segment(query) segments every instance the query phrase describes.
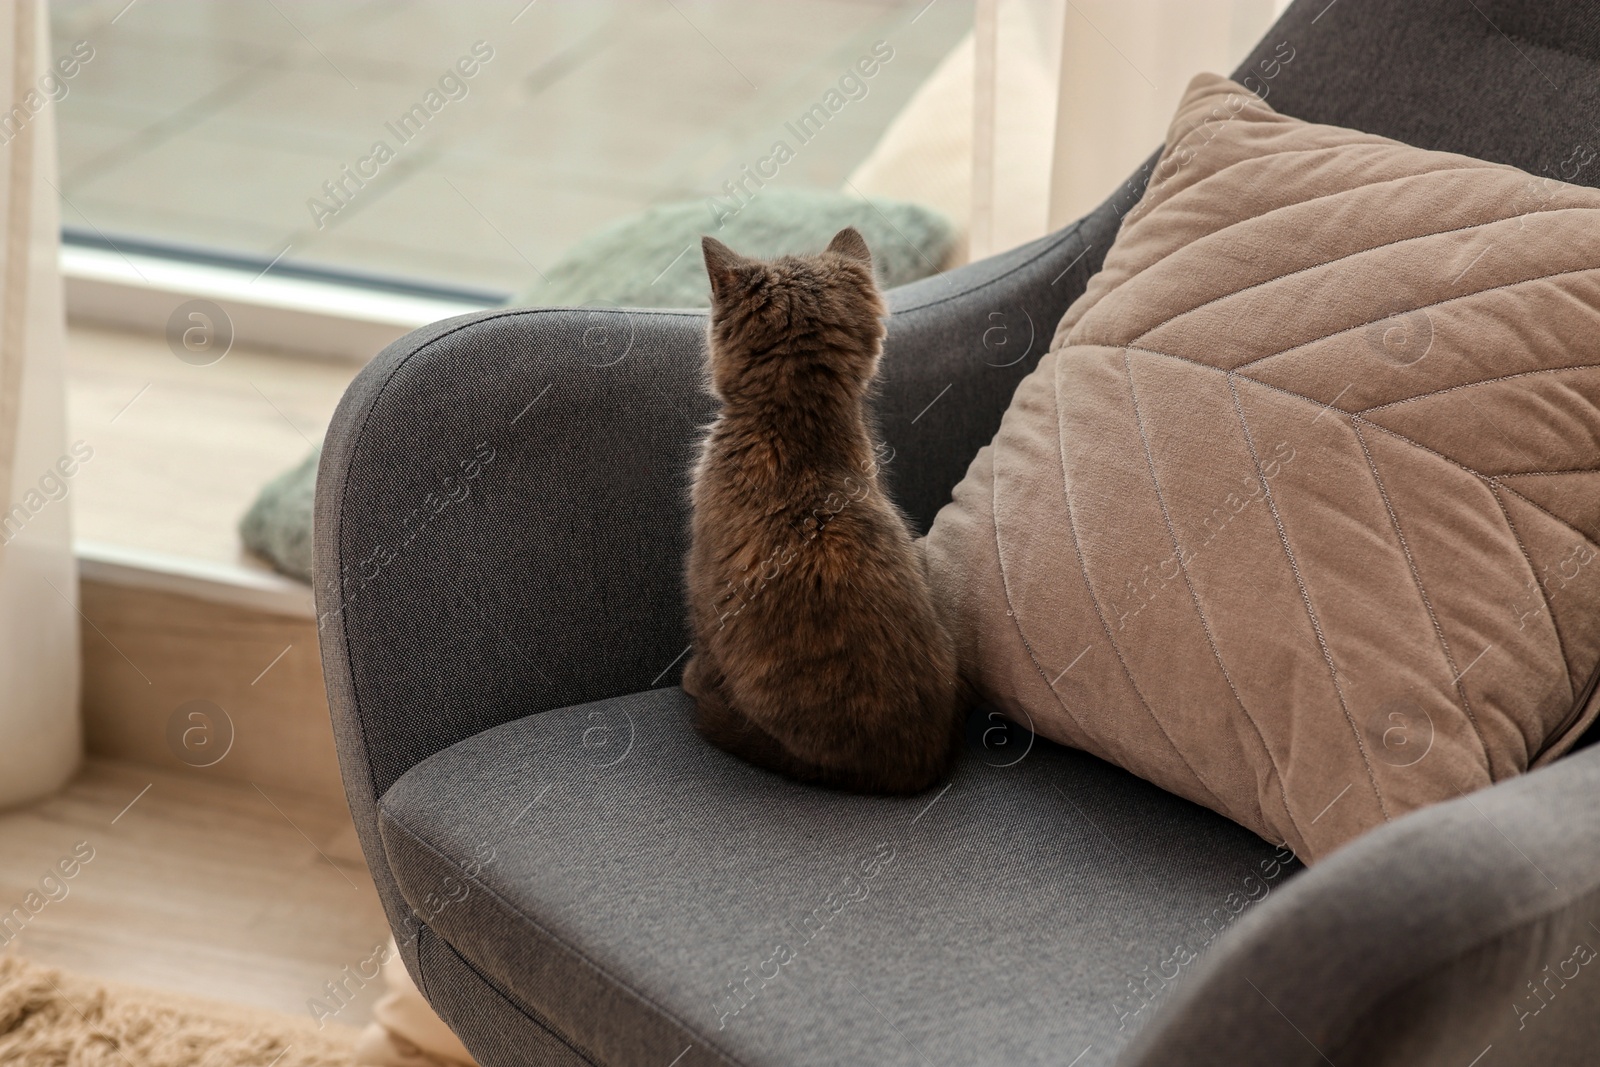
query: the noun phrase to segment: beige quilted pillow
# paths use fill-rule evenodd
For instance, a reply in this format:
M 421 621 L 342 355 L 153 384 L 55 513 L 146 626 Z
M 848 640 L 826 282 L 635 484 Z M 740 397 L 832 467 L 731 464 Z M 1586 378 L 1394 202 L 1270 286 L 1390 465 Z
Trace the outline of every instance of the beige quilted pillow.
M 1497 165 L 1281 116 L 1234 82 L 1206 74 L 1191 83 L 1144 201 L 1125 220 L 1102 270 L 1061 320 L 1050 352 L 1019 387 L 995 440 L 979 454 L 925 541 L 936 595 L 959 644 L 964 671 L 994 706 L 1043 735 L 1109 760 L 1316 860 L 1371 826 L 1549 762 L 1571 744 L 1596 711 L 1587 697 L 1600 649 L 1600 193 Z

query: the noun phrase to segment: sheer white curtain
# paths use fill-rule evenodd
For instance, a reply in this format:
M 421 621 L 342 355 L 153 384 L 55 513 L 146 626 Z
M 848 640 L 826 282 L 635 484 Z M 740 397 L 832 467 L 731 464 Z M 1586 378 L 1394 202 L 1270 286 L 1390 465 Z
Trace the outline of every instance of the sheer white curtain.
M 1161 143 L 1184 86 L 1196 72 L 1231 73 L 1289 0 L 977 0 L 974 32 L 957 45 L 903 109 L 844 188 L 859 194 L 911 199 L 939 209 L 958 225 L 962 240 L 946 267 L 1002 251 L 1049 233 L 1098 205 Z
M 56 185 L 56 145 L 52 93 L 60 88 L 48 49 L 47 9 L 43 0 L 0 0 L 0 151 L 0 510 L 0 776 L 0 805 L 12 804 L 53 791 L 71 775 L 80 757 L 79 662 L 76 570 L 71 545 L 66 470 L 77 462 L 67 443 L 62 358 L 64 331 L 60 279 L 57 264 L 59 233 Z
M 1288 0 L 979 0 L 976 10 L 972 210 L 970 237 L 972 258 L 1009 248 L 1066 224 L 1099 204 L 1164 138 L 1169 119 L 1190 77 L 1202 71 L 1230 72 L 1256 42 Z

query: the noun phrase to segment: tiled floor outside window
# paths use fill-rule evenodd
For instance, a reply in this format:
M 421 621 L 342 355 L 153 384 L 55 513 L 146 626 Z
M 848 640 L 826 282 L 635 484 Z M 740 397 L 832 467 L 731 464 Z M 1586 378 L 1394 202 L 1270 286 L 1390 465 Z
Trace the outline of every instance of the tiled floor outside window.
M 519 293 L 571 243 L 598 226 L 654 203 L 713 195 L 741 166 L 768 154 L 775 138 L 880 39 L 894 49 L 864 98 L 853 102 L 781 172 L 785 186 L 837 189 L 932 68 L 972 24 L 972 0 L 448 0 L 384 3 L 361 0 L 58 0 L 52 5 L 54 52 L 65 57 L 79 40 L 93 48 L 59 105 L 64 224 L 111 235 L 137 235 Z M 418 105 L 437 107 L 424 122 L 399 122 Z M 326 182 L 343 183 L 347 203 L 327 195 Z

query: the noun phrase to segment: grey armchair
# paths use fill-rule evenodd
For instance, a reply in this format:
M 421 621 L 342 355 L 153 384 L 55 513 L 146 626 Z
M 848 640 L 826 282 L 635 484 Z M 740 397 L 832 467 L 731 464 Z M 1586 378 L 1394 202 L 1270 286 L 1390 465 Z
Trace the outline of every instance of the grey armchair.
M 878 800 L 801 787 L 746 766 L 697 740 L 677 680 L 687 646 L 680 593 L 689 461 L 710 406 L 698 383 L 704 321 L 699 312 L 584 310 L 504 310 L 444 321 L 394 343 L 352 385 L 329 431 L 317 483 L 316 580 L 323 660 L 346 788 L 368 862 L 410 973 L 482 1063 L 683 1066 L 706 1064 L 1409 1065 L 1596 1064 L 1600 1052 L 1600 747 L 1586 747 L 1538 772 L 1394 821 L 1309 870 L 1235 825 L 1107 765 L 974 712 L 968 750 L 949 784 L 918 798 Z M 1298 0 L 1236 76 L 1245 77 L 1287 40 L 1295 55 L 1269 82 L 1269 102 L 1288 113 L 1600 185 L 1600 49 L 1600 0 Z M 925 530 L 1101 259 L 1143 184 L 1143 170 L 1078 224 L 1009 253 L 894 291 L 879 420 L 894 457 L 887 467 L 896 498 Z

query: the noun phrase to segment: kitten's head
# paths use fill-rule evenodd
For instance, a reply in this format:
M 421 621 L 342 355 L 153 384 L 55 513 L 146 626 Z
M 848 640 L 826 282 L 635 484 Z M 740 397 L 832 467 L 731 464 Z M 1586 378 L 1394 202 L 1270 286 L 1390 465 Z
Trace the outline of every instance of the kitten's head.
M 870 252 L 859 232 L 849 226 L 838 233 L 822 253 L 812 256 L 786 256 L 767 262 L 741 256 L 713 237 L 703 237 L 702 245 L 711 288 L 710 337 L 710 369 L 713 388 L 720 398 L 774 399 L 818 397 L 832 393 L 854 398 L 864 394 L 875 373 L 884 330 L 885 306 L 873 278 Z

